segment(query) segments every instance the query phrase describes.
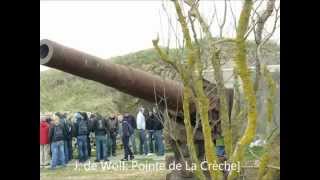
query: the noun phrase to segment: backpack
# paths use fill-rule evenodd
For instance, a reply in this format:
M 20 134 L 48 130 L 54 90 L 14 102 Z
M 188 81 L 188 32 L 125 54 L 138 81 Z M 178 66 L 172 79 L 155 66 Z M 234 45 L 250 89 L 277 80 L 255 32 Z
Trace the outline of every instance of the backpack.
M 100 130 L 105 130 L 105 126 L 106 128 L 105 123 L 103 119 L 99 119 L 97 122 L 97 129 Z
M 62 140 L 64 138 L 63 129 L 61 126 L 62 125 L 57 125 L 59 126 L 55 126 L 54 129 L 54 139 L 58 140 Z
M 88 126 L 86 121 L 82 119 L 82 120 L 79 121 L 78 134 L 81 135 L 87 135 L 88 133 Z

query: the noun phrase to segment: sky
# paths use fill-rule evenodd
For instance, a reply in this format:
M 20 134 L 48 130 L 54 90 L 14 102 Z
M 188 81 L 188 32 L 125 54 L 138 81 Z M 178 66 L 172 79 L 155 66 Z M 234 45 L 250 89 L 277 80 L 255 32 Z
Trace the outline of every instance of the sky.
M 147 1 L 113 1 L 40 1 L 40 39 L 49 39 L 84 52 L 106 59 L 111 57 L 123 55 L 144 49 L 153 48 L 152 42 L 159 34 L 160 40 L 160 45 L 166 46 L 170 38 L 170 46 L 177 47 L 178 45 L 175 40 L 175 31 L 180 38 L 179 27 L 177 24 L 174 10 L 171 2 L 164 2 L 166 8 L 172 22 L 170 27 L 167 14 L 163 7 L 163 3 L 161 0 Z M 218 17 L 222 17 L 224 9 L 224 1 L 215 0 L 216 7 L 214 9 L 213 1 L 201 1 L 200 6 L 200 11 L 206 19 L 210 20 L 216 8 Z M 234 37 L 234 22 L 228 6 L 227 20 L 224 30 L 224 36 L 229 37 Z M 242 1 L 238 0 L 231 0 L 231 7 L 236 17 L 239 17 L 240 12 L 242 5 Z M 211 27 L 213 34 L 218 34 L 217 20 L 215 17 Z M 280 27 L 275 34 L 273 39 L 280 44 Z M 49 68 L 40 65 L 40 72 Z M 267 28 L 272 29 L 272 23 L 267 23 Z

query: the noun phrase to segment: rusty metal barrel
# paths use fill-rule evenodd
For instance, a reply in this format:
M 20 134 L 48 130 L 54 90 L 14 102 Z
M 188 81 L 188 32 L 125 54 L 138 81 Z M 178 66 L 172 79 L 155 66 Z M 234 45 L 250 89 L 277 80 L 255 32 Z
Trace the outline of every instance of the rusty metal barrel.
M 45 39 L 40 41 L 40 65 L 44 65 L 56 69 L 87 79 L 95 81 L 116 89 L 132 96 L 146 100 L 153 103 L 157 103 L 161 105 L 165 105 L 172 112 L 182 112 L 182 105 L 183 85 L 179 82 L 172 80 L 165 80 L 159 76 L 137 69 L 118 64 L 113 63 L 109 61 L 65 46 L 50 40 Z M 210 101 L 209 111 L 214 110 L 219 111 L 219 105 L 216 95 L 215 85 L 205 80 L 204 82 L 205 90 Z M 227 96 L 229 108 L 229 117 L 231 114 L 233 91 L 232 89 L 227 89 Z M 192 113 L 196 111 L 195 103 L 193 101 L 190 105 L 190 112 Z
M 171 80 L 165 80 L 160 77 L 140 70 L 117 64 L 112 63 L 106 60 L 62 45 L 56 42 L 45 39 L 40 41 L 40 64 L 66 72 L 87 79 L 95 81 L 114 88 L 120 91 L 131 95 L 154 103 L 166 100 L 166 104 L 168 108 L 175 111 L 178 110 L 182 110 L 182 95 L 183 87 L 181 83 Z

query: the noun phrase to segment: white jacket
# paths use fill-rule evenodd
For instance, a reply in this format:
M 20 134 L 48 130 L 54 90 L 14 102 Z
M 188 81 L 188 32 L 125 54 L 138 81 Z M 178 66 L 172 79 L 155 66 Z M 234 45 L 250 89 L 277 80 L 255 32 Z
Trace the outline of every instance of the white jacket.
M 142 112 L 139 111 L 139 114 L 138 112 L 136 120 L 137 124 L 137 129 L 141 129 L 145 130 L 146 122 L 145 123 L 145 118 Z

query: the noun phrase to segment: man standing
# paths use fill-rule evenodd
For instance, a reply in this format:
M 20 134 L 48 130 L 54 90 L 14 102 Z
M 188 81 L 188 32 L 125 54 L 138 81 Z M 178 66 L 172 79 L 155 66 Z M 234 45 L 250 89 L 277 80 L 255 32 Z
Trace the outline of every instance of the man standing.
M 88 121 L 84 120 L 84 119 L 80 113 L 76 113 L 75 115 L 76 121 L 75 128 L 75 132 L 76 134 L 78 147 L 79 161 L 81 163 L 85 162 L 88 158 L 88 136 L 89 132 Z
M 42 117 L 41 119 L 40 117 L 40 164 L 41 166 L 45 166 L 49 165 L 49 153 L 50 149 L 49 144 L 49 125 L 46 121 L 46 118 Z
M 129 121 L 130 117 L 125 115 L 122 121 L 122 132 L 121 130 L 123 144 L 124 146 L 124 158 L 120 160 L 123 161 L 128 161 L 130 157 L 130 160 L 133 160 L 134 158 L 134 156 L 129 146 L 129 140 L 130 136 L 133 136 L 134 130 Z
M 53 119 L 53 123 L 52 127 L 49 130 L 49 141 L 51 142 L 52 160 L 51 165 L 51 169 L 55 169 L 59 162 L 60 162 L 63 167 L 65 167 L 65 163 L 64 146 L 64 138 L 66 137 L 66 133 L 64 128 L 62 124 L 59 123 L 59 118 L 56 116 L 55 115 Z
M 140 141 L 139 145 L 139 149 L 140 155 L 146 154 L 144 155 L 147 155 L 148 154 L 148 150 L 146 138 L 145 131 L 146 126 L 145 117 L 143 114 L 144 112 L 144 108 L 140 108 L 138 113 L 137 116 L 137 129 L 139 137 L 139 141 Z
M 137 154 L 136 139 L 136 138 L 138 135 L 137 126 L 135 118 L 131 114 L 127 113 L 125 113 L 123 118 L 125 118 L 129 124 L 130 124 L 134 131 L 134 132 L 131 137 L 130 135 L 129 143 L 132 148 L 134 154 Z
M 122 127 L 123 129 L 122 124 L 124 117 L 122 114 L 118 114 L 117 119 L 118 117 L 119 125 L 118 132 L 119 136 L 116 138 L 120 138 L 121 141 L 119 145 L 120 145 L 120 149 L 122 149 L 124 147 L 122 139 L 123 136 Z
M 50 129 L 54 124 L 52 119 L 52 115 L 48 113 L 47 116 L 46 122 L 47 122 L 49 126 L 49 131 Z M 49 140 L 49 153 L 51 159 L 52 157 L 52 153 L 50 139 Z M 49 137 L 49 134 L 48 135 Z
M 59 112 L 57 112 L 56 115 L 58 116 L 60 120 L 60 124 L 62 125 L 66 132 L 66 137 L 64 139 L 64 147 L 65 161 L 66 165 L 71 159 L 70 148 L 72 149 L 72 147 L 70 147 L 70 143 L 69 145 L 70 139 L 70 135 L 72 140 L 72 134 L 71 130 L 72 130 L 70 126 L 68 125 L 70 124 L 67 124 L 66 114 L 63 114 Z
M 163 134 L 163 117 L 161 113 L 155 108 L 153 108 L 154 122 L 154 130 L 155 142 L 157 149 L 157 154 L 158 156 L 162 156 L 164 155 L 164 151 Z
M 72 143 L 74 131 L 74 126 L 72 121 L 70 120 L 72 119 L 67 119 L 66 122 L 66 127 L 65 125 L 67 133 L 67 138 L 66 143 L 67 141 L 68 157 L 68 161 L 72 160 L 73 158 L 73 150 Z M 64 117 L 67 118 L 67 116 L 65 113 Z
M 107 134 L 109 130 L 108 124 L 106 119 L 105 119 L 98 113 L 96 113 L 96 116 L 93 116 L 93 129 L 95 133 L 96 143 L 96 158 L 95 162 L 100 162 L 101 160 L 105 161 L 109 161 L 107 157 Z
M 119 124 L 118 120 L 115 114 L 113 114 L 109 119 L 110 134 L 111 148 L 112 156 L 116 156 L 116 140 L 118 132 Z
M 152 112 L 153 111 L 149 111 L 149 112 L 146 122 L 146 131 L 148 135 L 148 137 L 149 149 L 150 153 L 154 153 L 154 145 L 155 147 L 154 138 L 154 120 L 155 122 L 154 118 L 155 118 Z
M 92 157 L 91 156 L 91 141 L 90 134 L 92 133 L 90 133 L 92 130 L 93 125 L 93 121 L 91 121 L 88 117 L 88 116 L 87 112 L 81 112 L 81 114 L 84 120 L 87 121 L 88 127 L 89 133 L 88 131 L 87 138 L 87 142 L 88 158 Z

